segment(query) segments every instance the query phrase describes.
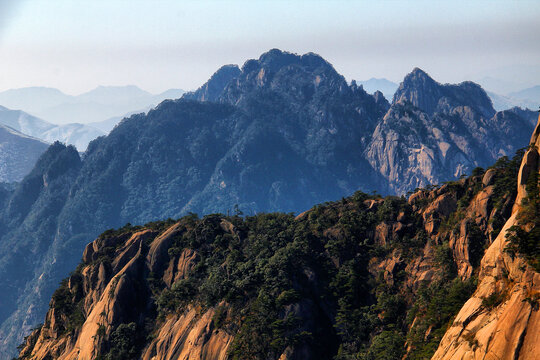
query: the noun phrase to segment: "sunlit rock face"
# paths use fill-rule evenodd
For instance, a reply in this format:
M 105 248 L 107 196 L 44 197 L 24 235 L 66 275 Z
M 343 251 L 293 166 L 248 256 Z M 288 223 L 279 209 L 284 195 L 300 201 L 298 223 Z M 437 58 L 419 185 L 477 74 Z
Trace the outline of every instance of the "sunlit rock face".
M 485 253 L 482 259 L 479 272 L 479 283 L 476 291 L 463 307 L 444 336 L 433 359 L 480 359 L 537 359 L 540 351 L 540 314 L 539 310 L 540 288 L 540 275 L 527 259 L 527 255 L 534 256 L 534 254 L 518 254 L 507 251 L 511 245 L 508 233 L 514 226 L 523 227 L 525 231 L 531 231 L 538 223 L 539 214 L 523 214 L 532 211 L 526 207 L 531 194 L 538 191 L 538 181 L 531 183 L 530 179 L 536 177 L 540 172 L 540 163 L 538 159 L 540 148 L 540 119 L 532 136 L 529 148 L 523 158 L 518 177 L 517 197 L 510 217 L 499 234 Z M 535 217 L 532 223 L 524 223 L 523 217 Z

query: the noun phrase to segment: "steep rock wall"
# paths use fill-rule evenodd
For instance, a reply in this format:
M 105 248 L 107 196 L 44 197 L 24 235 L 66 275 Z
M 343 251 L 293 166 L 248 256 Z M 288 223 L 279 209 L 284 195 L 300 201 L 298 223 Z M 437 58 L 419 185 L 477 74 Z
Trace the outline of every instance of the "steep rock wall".
M 502 230 L 486 252 L 481 263 L 478 288 L 469 301 L 465 304 L 444 336 L 432 359 L 537 359 L 540 353 L 540 315 L 539 311 L 540 287 L 540 275 L 521 256 L 514 256 L 505 250 L 509 245 L 509 240 L 506 236 L 509 229 L 518 224 L 518 217 L 522 209 L 521 205 L 527 194 L 527 181 L 534 172 L 539 173 L 538 152 L 540 148 L 540 120 L 534 132 L 528 149 L 521 164 L 518 180 L 518 193 L 512 213 Z

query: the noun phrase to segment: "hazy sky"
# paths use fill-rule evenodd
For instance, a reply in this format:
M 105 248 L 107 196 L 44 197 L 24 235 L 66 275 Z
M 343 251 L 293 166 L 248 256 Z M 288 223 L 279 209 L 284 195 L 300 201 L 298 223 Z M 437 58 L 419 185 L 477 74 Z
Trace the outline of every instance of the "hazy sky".
M 241 64 L 274 47 L 298 53 L 316 52 L 328 60 L 348 79 L 364 80 L 373 77 L 385 77 L 396 82 L 416 66 L 421 67 L 442 83 L 493 76 L 522 85 L 540 85 L 540 1 L 277 1 L 179 1 L 95 0 L 91 1 L 59 0 L 0 0 L 0 90 L 29 86 L 43 86 L 56 87 L 69 94 L 78 94 L 100 85 L 120 85 L 133 84 L 155 93 L 170 88 L 193 89 L 202 84 L 221 65 L 231 63 Z

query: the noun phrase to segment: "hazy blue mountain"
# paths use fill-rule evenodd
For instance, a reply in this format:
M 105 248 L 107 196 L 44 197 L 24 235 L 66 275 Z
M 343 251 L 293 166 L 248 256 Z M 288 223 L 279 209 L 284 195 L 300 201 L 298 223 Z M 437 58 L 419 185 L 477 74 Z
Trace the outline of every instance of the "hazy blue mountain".
M 127 118 L 135 114 L 146 113 L 155 106 L 152 104 L 142 109 L 134 110 L 119 116 L 112 117 L 102 121 L 88 123 L 87 125 L 91 126 L 100 130 L 106 133 L 108 133 L 121 121 L 125 118 Z M 154 96 L 154 103 L 157 104 L 161 102 L 166 99 L 177 99 L 181 97 L 185 92 L 180 89 L 169 89 L 169 90 Z
M 57 126 L 41 119 L 19 110 L 12 110 L 2 106 L 0 106 L 0 123 L 10 127 L 27 135 L 40 138 L 39 135 Z
M 92 103 L 92 102 L 104 104 L 114 102 L 124 103 L 126 102 L 135 101 L 140 98 L 147 98 L 153 96 L 150 93 L 132 85 L 126 86 L 99 86 L 92 90 L 77 96 L 77 100 L 81 102 L 87 102 Z
M 40 140 L 21 133 L 7 126 L 0 124 L 0 182 L 13 182 L 22 180 L 33 168 L 38 158 L 47 148 L 48 144 Z
M 78 123 L 74 123 L 62 125 L 55 125 L 19 110 L 11 110 L 4 107 L 0 106 L 0 124 L 6 125 L 22 133 L 45 141 L 51 143 L 58 141 L 76 146 L 79 151 L 84 151 L 90 141 L 106 133 L 94 127 Z
M 135 86 L 100 86 L 88 92 L 75 96 L 67 95 L 55 89 L 36 87 L 8 90 L 0 93 L 0 105 L 13 109 L 22 110 L 55 124 L 99 122 L 131 112 L 135 110 L 155 106 L 165 99 L 178 98 L 184 93 L 179 89 L 171 89 L 159 94 L 151 94 Z
M 535 110 L 536 109 L 540 106 L 540 85 L 535 86 L 515 92 L 510 93 L 509 96 L 515 98 L 523 100 L 528 101 L 533 104 Z
M 501 95 L 489 91 L 487 92 L 493 103 L 494 110 L 500 111 L 509 109 L 513 107 L 518 107 L 527 108 L 533 110 L 538 107 L 539 101 L 537 100 L 535 101 L 527 99 Z
M 488 91 L 493 92 L 498 94 L 507 95 L 512 92 L 518 91 L 526 87 L 527 85 L 519 81 L 505 79 L 501 79 L 497 77 L 491 76 L 486 76 L 476 79 L 476 82 Z
M 511 98 L 507 96 L 501 95 L 488 91 L 487 92 L 488 95 L 492 101 L 493 106 L 495 110 L 500 111 L 508 109 L 519 105 L 516 105 L 516 100 Z
M 244 63 L 241 68 L 229 65 L 218 70 L 205 85 L 180 99 L 164 101 L 146 114 L 137 114 L 123 120 L 108 135 L 91 142 L 81 160 L 74 148 L 54 143 L 6 202 L 10 205 L 1 213 L 0 242 L 0 288 L 10 289 L 9 294 L 0 294 L 0 338 L 4 339 L 0 352 L 9 354 L 33 325 L 43 318 L 49 298 L 59 282 L 76 264 L 85 245 L 106 229 L 182 215 L 189 213 L 228 212 L 237 206 L 246 213 L 277 211 L 302 212 L 316 203 L 339 199 L 358 190 L 387 193 L 411 190 L 429 180 L 442 181 L 454 179 L 474 166 L 488 166 L 494 156 L 527 145 L 532 126 L 518 112 L 496 113 L 486 94 L 477 84 L 441 85 L 417 68 L 405 78 L 390 105 L 380 91 L 372 95 L 354 83 L 350 85 L 327 61 L 312 52 L 301 56 L 274 49 Z M 456 160 L 467 159 L 466 166 L 456 169 Z M 433 156 L 433 162 L 424 161 L 424 156 Z
M 180 89 L 169 89 L 159 94 L 155 95 L 154 96 L 154 103 L 157 104 L 166 99 L 177 99 L 181 97 L 185 92 L 184 90 Z
M 357 81 L 357 84 L 362 85 L 365 90 L 369 93 L 374 93 L 377 91 L 381 91 L 384 95 L 387 100 L 390 101 L 393 99 L 394 94 L 397 89 L 399 85 L 395 83 L 384 78 L 373 78 L 363 81 Z
M 147 108 L 130 112 L 121 116 L 117 116 L 98 122 L 94 122 L 86 124 L 100 130 L 106 133 L 108 133 L 118 124 L 125 118 L 127 118 L 135 114 L 146 113 L 154 107 L 152 106 L 147 107 Z
M 21 110 L 35 115 L 44 109 L 60 105 L 60 104 L 72 101 L 72 96 L 64 94 L 58 89 L 43 87 L 26 87 L 28 88 L 12 89 L 0 92 L 0 105 L 4 106 L 11 109 Z
M 75 123 L 71 123 L 53 127 L 39 136 L 50 143 L 57 141 L 65 143 L 69 145 L 73 145 L 80 151 L 85 151 L 90 142 L 98 137 L 106 134 L 106 132 L 91 126 L 85 124 Z

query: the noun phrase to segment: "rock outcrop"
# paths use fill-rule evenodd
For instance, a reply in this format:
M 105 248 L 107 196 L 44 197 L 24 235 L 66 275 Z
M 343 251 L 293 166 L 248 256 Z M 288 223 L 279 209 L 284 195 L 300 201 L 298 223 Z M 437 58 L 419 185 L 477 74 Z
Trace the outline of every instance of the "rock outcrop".
M 530 146 L 525 154 L 519 171 L 517 197 L 510 217 L 499 234 L 487 250 L 482 259 L 479 271 L 479 283 L 476 291 L 463 307 L 444 336 L 432 359 L 537 359 L 540 353 L 540 274 L 520 255 L 507 251 L 510 245 L 510 240 L 506 234 L 514 226 L 521 226 L 519 219 L 523 209 L 522 204 L 528 195 L 528 191 L 538 191 L 538 183 L 534 184 L 536 189 L 526 188 L 530 178 L 540 173 L 540 165 L 538 161 L 538 152 L 540 148 L 540 118 L 530 142 Z
M 398 193 L 404 193 L 415 188 L 436 184 L 471 173 L 474 168 L 494 163 L 500 156 L 512 156 L 519 147 L 523 147 L 533 128 L 528 119 L 532 112 L 519 109 L 512 109 L 496 113 L 487 94 L 480 86 L 471 82 L 464 82 L 458 85 L 440 84 L 423 71 L 417 68 L 407 75 L 396 92 L 391 107 L 376 127 L 365 151 L 365 156 L 373 167 L 388 180 L 392 189 Z

